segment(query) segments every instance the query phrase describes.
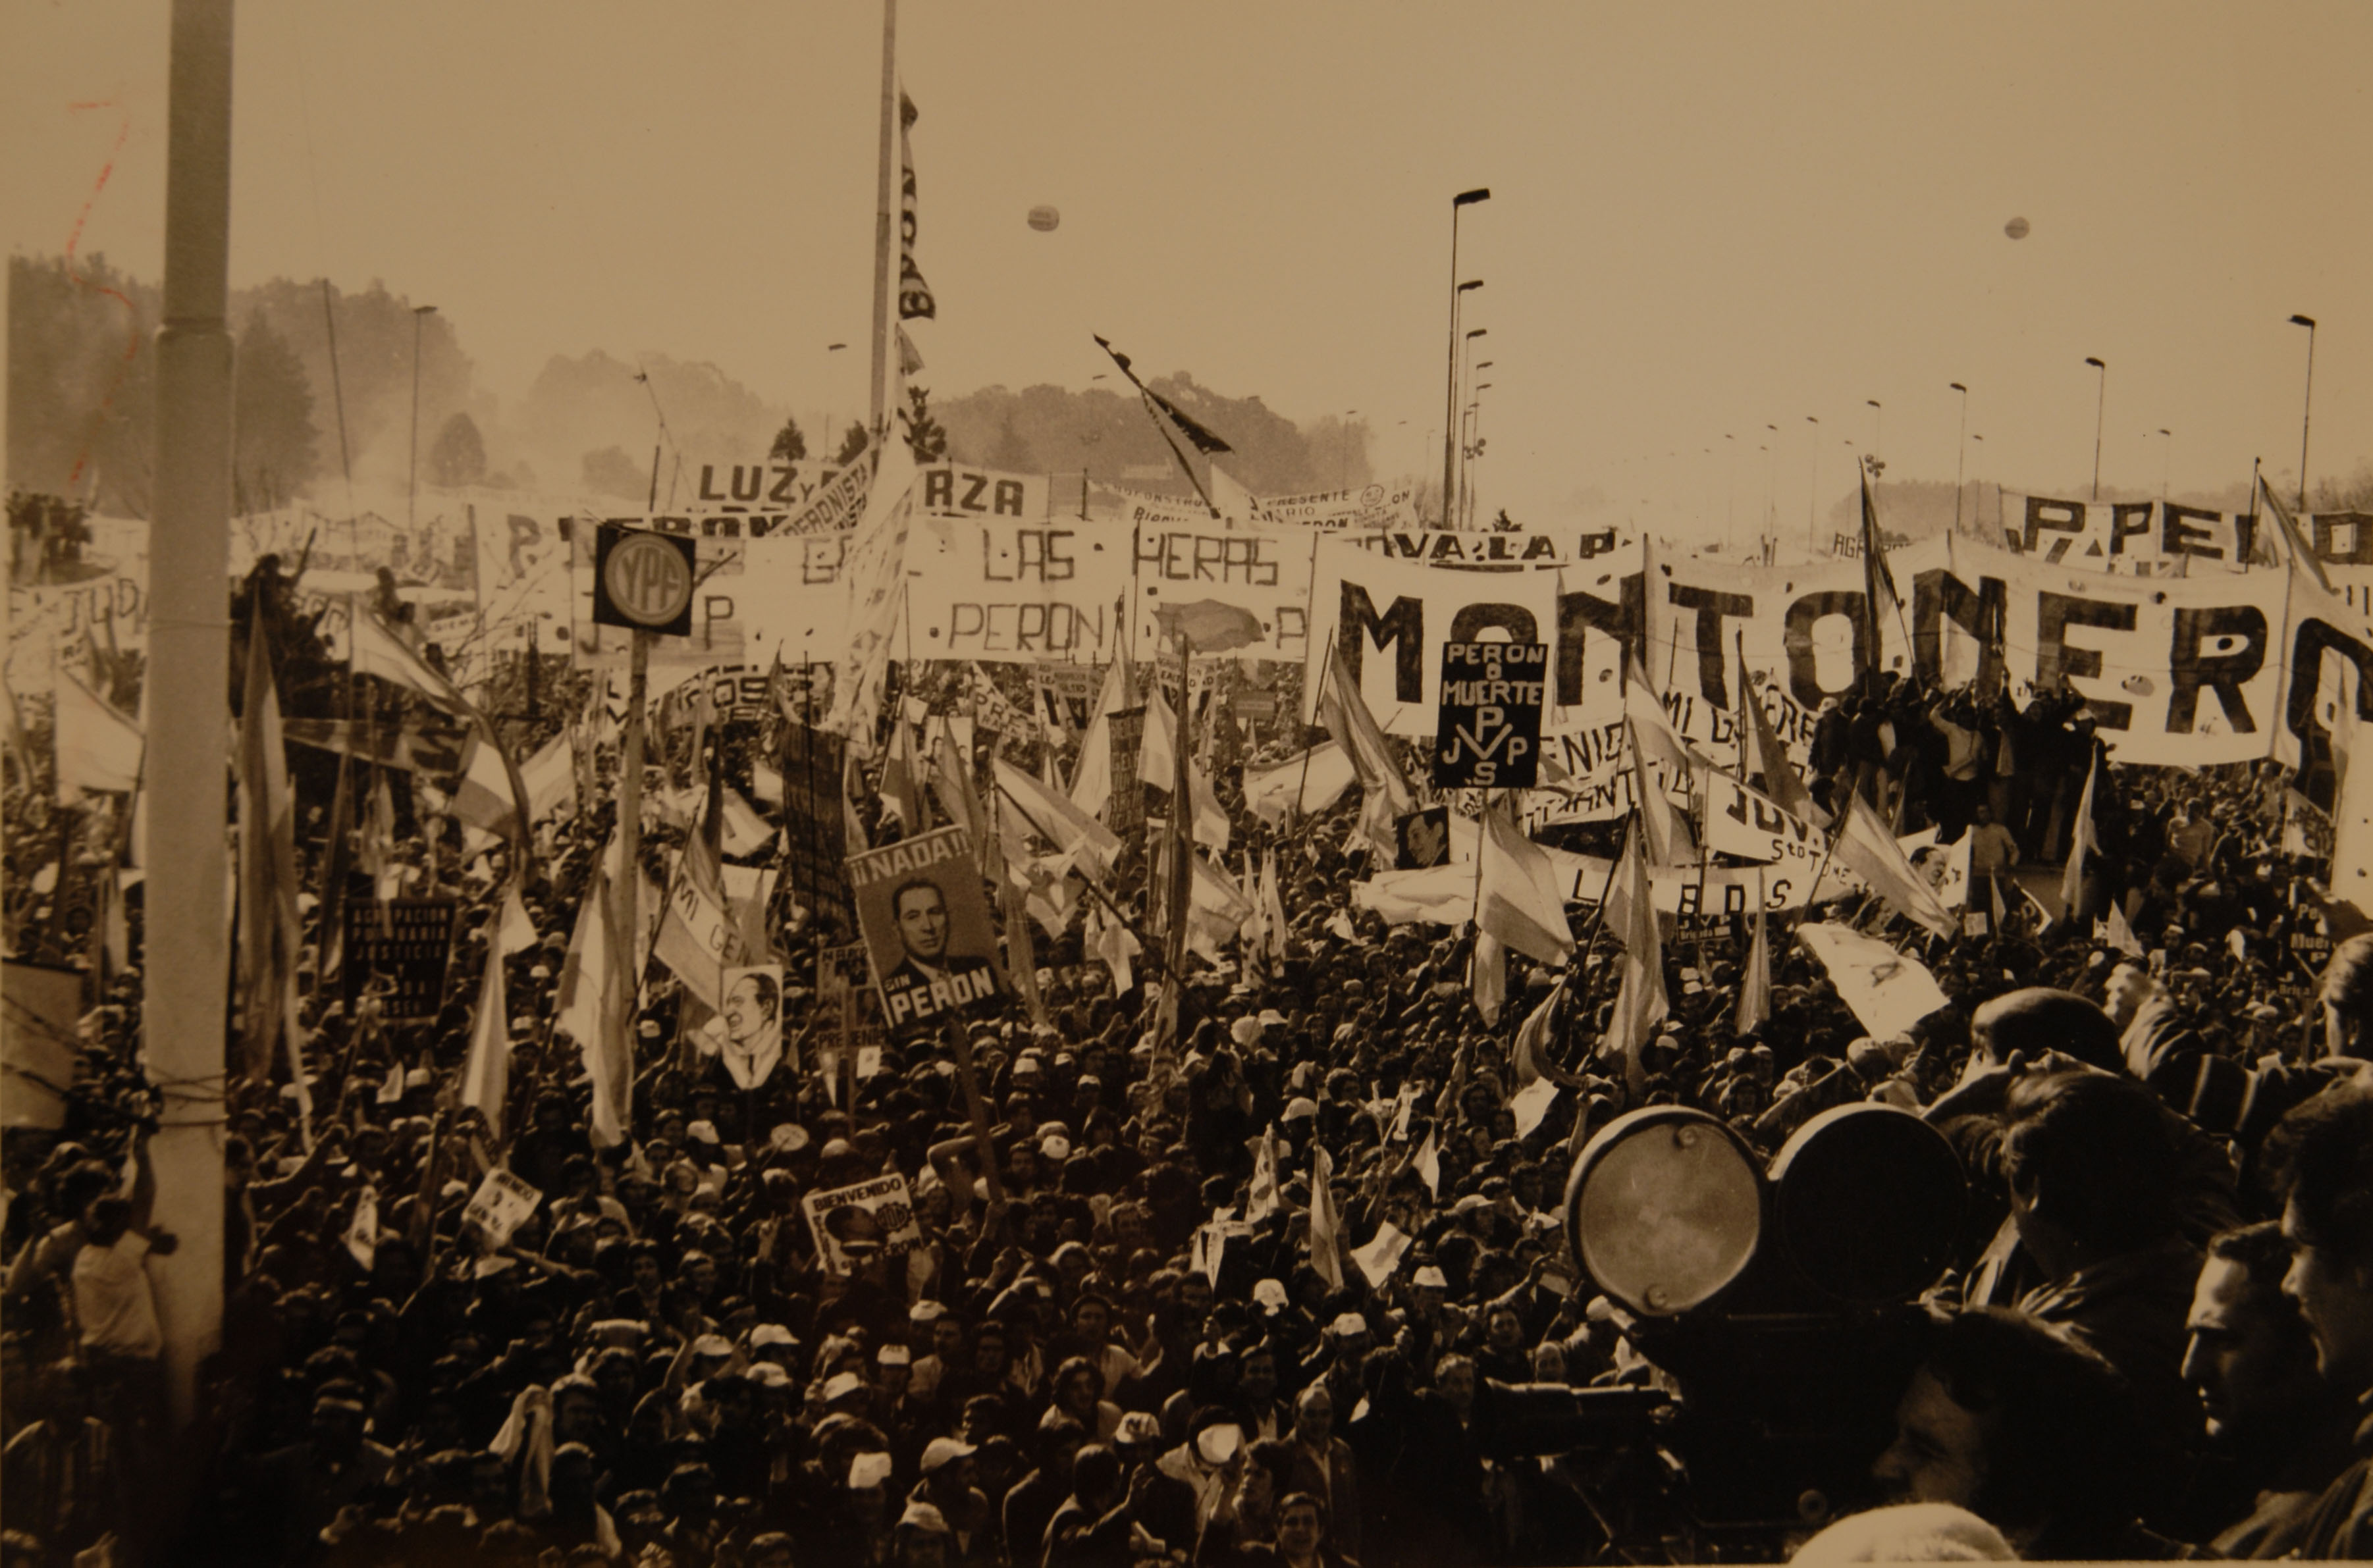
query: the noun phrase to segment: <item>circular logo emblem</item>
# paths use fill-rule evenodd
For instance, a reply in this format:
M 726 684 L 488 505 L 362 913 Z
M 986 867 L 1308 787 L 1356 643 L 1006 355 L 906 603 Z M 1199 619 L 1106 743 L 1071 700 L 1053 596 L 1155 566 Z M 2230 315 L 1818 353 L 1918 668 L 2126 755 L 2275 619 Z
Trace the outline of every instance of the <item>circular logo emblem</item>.
M 627 618 L 644 626 L 661 627 L 678 619 L 688 607 L 694 582 L 680 552 L 670 542 L 656 535 L 637 532 L 619 540 L 611 549 L 603 563 L 604 587 L 614 607 Z

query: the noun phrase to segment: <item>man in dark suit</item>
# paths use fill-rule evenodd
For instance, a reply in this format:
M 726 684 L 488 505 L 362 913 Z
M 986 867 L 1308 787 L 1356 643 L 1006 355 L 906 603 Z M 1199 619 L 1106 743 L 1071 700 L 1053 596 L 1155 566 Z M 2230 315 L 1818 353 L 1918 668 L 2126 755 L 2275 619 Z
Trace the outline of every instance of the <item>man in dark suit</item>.
M 883 979 L 883 992 L 893 1027 L 930 1019 L 946 1011 L 964 1011 L 973 1001 L 994 993 L 993 973 L 987 958 L 948 953 L 950 922 L 944 895 L 935 880 L 918 876 L 899 884 L 891 896 L 891 910 L 905 957 Z

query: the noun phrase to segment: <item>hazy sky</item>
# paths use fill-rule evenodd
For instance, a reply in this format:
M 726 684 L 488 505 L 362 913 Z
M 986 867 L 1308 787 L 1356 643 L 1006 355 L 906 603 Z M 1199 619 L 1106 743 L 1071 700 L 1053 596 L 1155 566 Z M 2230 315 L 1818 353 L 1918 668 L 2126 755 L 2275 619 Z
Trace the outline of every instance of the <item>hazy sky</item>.
M 1776 435 L 1779 517 L 1803 518 L 1817 456 L 1826 500 L 1882 415 L 1891 477 L 1953 477 L 1959 381 L 1967 383 L 1971 475 L 2063 494 L 2090 480 L 2098 355 L 2107 360 L 2106 482 L 2212 488 L 2245 479 L 2254 454 L 2295 475 L 2307 334 L 2285 319 L 2317 316 L 2312 474 L 2373 459 L 2373 8 L 2361 5 L 1815 5 L 980 4 L 903 0 L 900 70 L 917 105 L 922 259 L 941 311 L 913 332 L 941 393 L 1052 381 L 1077 388 L 1105 366 L 1089 333 L 1110 335 L 1151 372 L 1178 369 L 1301 419 L 1359 409 L 1387 468 L 1440 467 L 1452 193 L 1488 185 L 1461 241 L 1484 372 L 1484 502 L 1548 521 L 1582 492 L 1677 494 L 1748 520 L 1763 506 Z M 552 353 L 656 351 L 715 363 L 773 400 L 850 409 L 863 394 L 881 41 L 876 4 L 250 3 L 239 16 L 232 280 L 323 275 L 438 305 L 496 394 L 515 400 Z M 6 0 L 0 93 L 0 219 L 12 250 L 57 253 L 90 207 L 79 244 L 149 277 L 162 267 L 165 0 Z M 1053 235 L 1025 226 L 1038 203 L 1062 211 Z

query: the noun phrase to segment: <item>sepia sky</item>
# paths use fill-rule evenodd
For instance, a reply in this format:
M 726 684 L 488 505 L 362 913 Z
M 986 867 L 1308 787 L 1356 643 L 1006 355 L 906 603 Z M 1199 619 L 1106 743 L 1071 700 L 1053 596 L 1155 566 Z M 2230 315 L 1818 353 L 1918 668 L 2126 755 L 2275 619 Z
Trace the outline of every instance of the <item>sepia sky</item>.
M 1817 461 L 1825 502 L 1882 427 L 1890 477 L 1953 478 L 1959 382 L 1968 384 L 1970 475 L 2063 494 L 2090 482 L 2098 355 L 2108 361 L 2104 482 L 2205 491 L 2246 480 L 2253 455 L 2295 483 L 2307 335 L 2287 316 L 2318 317 L 2312 476 L 2373 459 L 2373 8 L 2356 5 L 1847 5 L 981 4 L 903 0 L 901 72 L 916 104 L 922 259 L 941 315 L 912 330 L 938 391 L 1089 382 L 1101 331 L 1153 374 L 1175 369 L 1303 420 L 1358 409 L 1384 469 L 1440 471 L 1452 193 L 1488 185 L 1493 200 L 1467 210 L 1460 255 L 1485 370 L 1483 502 L 1545 523 L 1571 514 L 1580 494 L 1682 496 L 1703 517 L 1806 517 Z M 864 396 L 880 43 L 879 7 L 862 2 L 650 5 L 249 0 L 238 19 L 232 276 L 384 284 L 450 318 L 485 388 L 514 401 L 551 354 L 654 352 L 714 362 L 771 400 L 850 409 Z M 6 0 L 0 69 L 0 221 L 12 251 L 55 254 L 75 242 L 148 278 L 162 269 L 165 0 Z M 1054 234 L 1025 226 L 1039 203 L 1062 212 Z

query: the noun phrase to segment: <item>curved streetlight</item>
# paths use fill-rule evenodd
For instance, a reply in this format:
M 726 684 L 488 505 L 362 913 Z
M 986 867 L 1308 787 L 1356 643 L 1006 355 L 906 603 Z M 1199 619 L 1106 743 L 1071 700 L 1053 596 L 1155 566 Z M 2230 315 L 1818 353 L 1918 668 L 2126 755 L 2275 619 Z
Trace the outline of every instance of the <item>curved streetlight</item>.
M 1874 439 L 1870 450 L 1873 454 L 1876 454 L 1883 445 L 1883 407 L 1879 400 L 1873 399 L 1865 400 L 1866 405 L 1874 409 Z
M 2309 424 L 2311 411 L 2312 374 L 2316 322 L 2314 319 L 2304 315 L 2295 314 L 2288 318 L 2289 323 L 2305 327 L 2308 331 L 2308 347 L 2305 397 L 2303 402 L 2302 427 L 2302 452 L 2298 483 L 2297 510 L 2304 515 L 2306 505 Z
M 1818 545 L 1818 435 L 1819 423 L 1818 416 L 1806 415 L 1806 422 L 1817 427 L 1812 444 L 1811 489 L 1808 494 L 1808 550 L 1816 550 Z
M 2162 504 L 2167 500 L 2171 474 L 2171 430 L 2161 426 L 2156 433 L 2162 437 L 2163 462 Z
M 2097 424 L 2096 451 L 2091 499 L 2098 502 L 2101 447 L 2102 417 L 2105 411 L 2106 392 L 2106 364 L 2102 358 L 2087 355 L 2083 363 L 2096 368 L 2098 373 L 2097 394 Z
M 422 323 L 426 315 L 437 311 L 434 304 L 412 307 L 415 324 L 411 409 L 410 455 L 408 464 L 407 526 L 416 524 L 416 471 Z
M 1960 393 L 1959 435 L 1957 441 L 1956 530 L 1961 526 L 1961 493 L 1965 479 L 1965 466 L 1967 437 L 1967 410 L 1968 388 L 1964 384 L 1955 381 L 1948 384 L 1948 388 Z

